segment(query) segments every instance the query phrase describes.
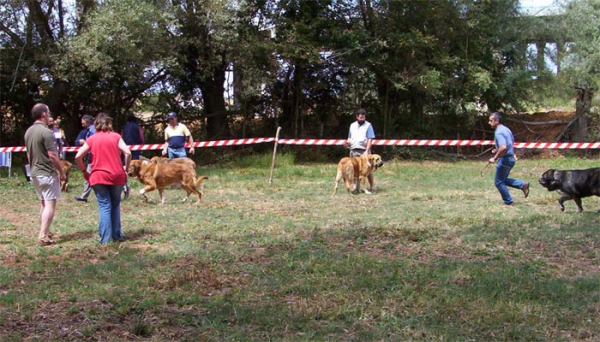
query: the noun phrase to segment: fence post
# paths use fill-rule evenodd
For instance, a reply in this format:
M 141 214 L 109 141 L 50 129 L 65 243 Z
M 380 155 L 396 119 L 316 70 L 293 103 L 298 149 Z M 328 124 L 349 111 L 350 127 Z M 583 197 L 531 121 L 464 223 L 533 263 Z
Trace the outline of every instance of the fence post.
M 275 164 L 277 149 L 279 137 L 279 132 L 280 134 L 281 127 L 278 127 L 276 134 L 274 146 L 272 161 L 270 176 L 269 181 L 269 185 L 272 186 L 273 176 Z

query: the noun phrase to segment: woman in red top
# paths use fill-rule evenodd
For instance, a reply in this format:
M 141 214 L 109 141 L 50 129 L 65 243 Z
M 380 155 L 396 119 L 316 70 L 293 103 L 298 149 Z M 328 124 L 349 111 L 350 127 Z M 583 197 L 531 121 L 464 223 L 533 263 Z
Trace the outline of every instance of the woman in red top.
M 98 203 L 100 244 L 106 244 L 111 240 L 116 241 L 125 238 L 121 231 L 120 208 L 121 194 L 127 181 L 126 171 L 129 167 L 131 159 L 131 151 L 118 133 L 113 132 L 112 119 L 104 114 L 99 114 L 95 120 L 96 133 L 87 139 L 84 145 L 80 147 L 75 159 L 79 167 L 83 172 L 85 180 L 89 182 L 95 193 Z M 83 163 L 83 158 L 90 151 L 94 157 L 91 166 L 91 171 L 88 173 Z M 125 167 L 122 163 L 121 152 L 125 157 Z

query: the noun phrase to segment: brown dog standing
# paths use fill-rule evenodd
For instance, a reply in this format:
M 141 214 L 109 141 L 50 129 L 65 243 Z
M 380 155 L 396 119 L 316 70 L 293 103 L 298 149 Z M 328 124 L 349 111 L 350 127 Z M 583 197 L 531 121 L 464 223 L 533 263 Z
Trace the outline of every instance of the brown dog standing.
M 70 175 L 72 169 L 72 165 L 73 164 L 68 161 L 64 160 L 60 160 L 60 162 L 63 172 L 65 175 L 65 180 L 61 182 L 61 191 L 68 192 L 68 186 Z
M 181 184 L 181 188 L 186 191 L 186 196 L 183 201 L 186 201 L 190 194 L 195 193 L 198 198 L 197 205 L 201 202 L 202 193 L 196 188 L 201 186 L 203 181 L 209 177 L 205 176 L 196 177 L 196 171 L 188 165 L 181 163 L 168 163 L 166 164 L 156 163 L 146 160 L 133 160 L 128 171 L 129 176 L 137 178 L 145 186 L 139 193 L 148 199 L 145 193 L 153 190 L 158 189 L 161 199 L 161 204 L 164 204 L 166 200 L 164 193 L 165 188 L 173 184 Z
M 371 173 L 375 171 L 384 164 L 381 157 L 376 154 L 370 154 L 366 156 L 352 157 L 343 157 L 338 164 L 334 190 L 332 195 L 336 195 L 339 181 L 343 179 L 346 188 L 349 193 L 359 191 L 361 182 L 365 189 L 365 193 L 370 194 L 364 185 L 365 180 Z

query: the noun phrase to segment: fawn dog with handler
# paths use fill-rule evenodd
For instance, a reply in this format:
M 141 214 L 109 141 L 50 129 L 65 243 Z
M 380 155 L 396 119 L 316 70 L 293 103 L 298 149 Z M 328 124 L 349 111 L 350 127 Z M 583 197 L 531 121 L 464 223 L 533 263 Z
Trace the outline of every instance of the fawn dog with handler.
M 147 160 L 133 160 L 128 171 L 129 176 L 137 178 L 145 187 L 139 191 L 140 193 L 147 201 L 148 199 L 144 193 L 158 189 L 161 199 L 161 204 L 164 204 L 166 200 L 164 189 L 169 186 L 175 184 L 179 184 L 182 189 L 186 191 L 186 196 L 183 201 L 185 202 L 192 193 L 196 194 L 198 198 L 197 204 L 201 202 L 202 193 L 196 188 L 201 186 L 204 180 L 208 178 L 207 176 L 201 176 L 197 177 L 195 169 L 184 163 L 176 163 L 170 162 L 165 164 L 152 162 Z
M 186 157 L 184 158 L 172 158 L 172 159 L 164 157 L 155 156 L 150 159 L 150 161 L 156 164 L 157 164 L 180 163 L 188 165 L 194 169 L 195 171 L 196 167 L 196 163 L 191 159 Z
M 373 172 L 383 165 L 384 163 L 380 155 L 376 154 L 370 154 L 366 156 L 352 157 L 345 157 L 340 160 L 338 164 L 334 190 L 332 196 L 336 194 L 339 181 L 343 179 L 346 188 L 349 193 L 358 192 L 360 188 L 360 184 L 362 183 L 364 188 L 365 193 L 370 194 L 364 185 L 365 179 Z
M 72 164 L 68 161 L 64 160 L 60 160 L 61 167 L 65 175 L 65 179 L 61 182 L 61 191 L 66 192 L 68 192 L 68 185 L 71 172 L 72 168 Z

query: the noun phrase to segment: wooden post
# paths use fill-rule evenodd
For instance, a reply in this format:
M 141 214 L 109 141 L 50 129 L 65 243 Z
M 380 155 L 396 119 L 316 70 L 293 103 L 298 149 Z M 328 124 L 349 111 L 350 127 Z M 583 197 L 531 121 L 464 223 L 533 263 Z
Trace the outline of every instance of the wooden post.
M 276 134 L 274 147 L 272 161 L 270 176 L 269 181 L 269 185 L 272 186 L 273 176 L 275 164 L 277 149 L 279 137 L 279 132 L 280 134 L 281 127 L 278 127 Z

